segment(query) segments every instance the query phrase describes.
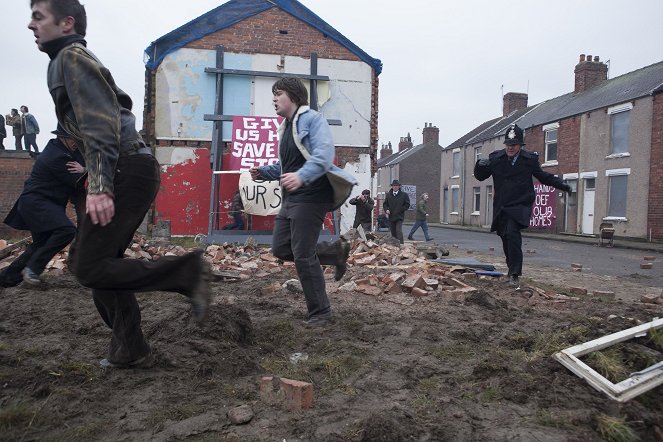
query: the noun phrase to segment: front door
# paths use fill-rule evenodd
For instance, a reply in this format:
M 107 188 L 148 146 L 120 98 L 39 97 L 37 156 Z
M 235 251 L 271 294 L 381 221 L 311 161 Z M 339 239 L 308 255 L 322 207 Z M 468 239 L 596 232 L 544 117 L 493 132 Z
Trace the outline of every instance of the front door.
M 493 216 L 492 211 L 493 213 L 493 187 L 490 185 L 486 187 L 486 201 L 484 227 L 488 227 L 492 225 Z
M 584 181 L 583 205 L 582 228 L 582 234 L 593 234 L 594 222 L 595 186 L 595 178 L 585 178 Z

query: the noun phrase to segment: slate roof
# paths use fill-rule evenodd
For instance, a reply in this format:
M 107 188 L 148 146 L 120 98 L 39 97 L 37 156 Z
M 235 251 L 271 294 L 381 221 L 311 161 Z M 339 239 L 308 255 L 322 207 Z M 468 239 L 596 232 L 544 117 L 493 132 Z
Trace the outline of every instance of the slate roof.
M 377 167 L 379 168 L 394 165 L 399 163 L 413 155 L 424 148 L 429 147 L 436 147 L 440 148 L 439 144 L 432 142 L 424 144 L 420 144 L 416 146 L 405 149 L 389 156 L 383 159 L 378 160 Z
M 146 60 L 146 67 L 152 70 L 156 69 L 166 55 L 204 36 L 233 25 L 249 17 L 256 15 L 273 7 L 278 7 L 289 14 L 315 28 L 329 38 L 339 43 L 372 67 L 379 76 L 382 69 L 382 63 L 380 59 L 373 58 L 314 13 L 296 0 L 231 0 L 225 3 L 161 37 L 154 41 L 145 50 Z
M 594 87 L 579 94 L 569 93 L 543 102 L 520 111 L 515 112 L 505 117 L 495 119 L 493 124 L 482 130 L 484 123 L 449 145 L 445 149 L 484 141 L 503 134 L 512 123 L 516 122 L 521 128 L 525 129 L 554 122 L 587 112 L 612 106 L 663 91 L 663 61 L 605 81 Z

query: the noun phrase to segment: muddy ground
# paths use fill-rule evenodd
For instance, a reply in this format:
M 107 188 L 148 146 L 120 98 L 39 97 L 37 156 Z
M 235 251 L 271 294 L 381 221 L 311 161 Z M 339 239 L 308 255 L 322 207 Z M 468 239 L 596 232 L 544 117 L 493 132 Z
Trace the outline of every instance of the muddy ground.
M 184 297 L 163 293 L 139 294 L 145 333 L 156 355 L 152 368 L 119 370 L 99 368 L 110 334 L 96 312 L 88 291 L 67 274 L 49 276 L 47 290 L 34 290 L 24 285 L 5 289 L 0 295 L 0 440 L 86 440 L 364 441 L 581 441 L 610 440 L 609 430 L 632 431 L 632 437 L 645 441 L 663 440 L 663 385 L 622 405 L 593 389 L 550 357 L 555 351 L 663 316 L 663 307 L 635 302 L 648 289 L 636 279 L 620 281 L 562 269 L 526 267 L 526 274 L 537 274 L 537 280 L 526 280 L 522 291 L 516 292 L 491 279 L 470 282 L 480 290 L 457 302 L 434 294 L 407 306 L 391 302 L 388 294 L 377 297 L 339 290 L 330 278 L 328 285 L 335 316 L 334 324 L 321 329 L 306 329 L 301 323 L 306 310 L 301 294 L 273 288 L 295 276 L 291 266 L 265 277 L 236 282 L 213 282 L 214 300 L 207 322 L 201 327 L 195 325 Z M 259 400 L 260 377 L 273 375 L 313 382 L 315 393 L 313 409 L 293 413 Z M 618 292 L 615 301 L 588 296 L 576 301 L 531 303 L 532 286 L 569 294 L 568 288 L 578 286 Z M 238 405 L 249 405 L 255 415 L 248 424 L 232 425 L 225 413 Z M 378 272 L 373 268 L 351 267 L 341 283 Z M 503 268 L 498 252 L 472 255 Z M 309 359 L 292 364 L 290 355 L 304 352 Z M 451 248 L 452 256 L 467 256 L 464 252 Z

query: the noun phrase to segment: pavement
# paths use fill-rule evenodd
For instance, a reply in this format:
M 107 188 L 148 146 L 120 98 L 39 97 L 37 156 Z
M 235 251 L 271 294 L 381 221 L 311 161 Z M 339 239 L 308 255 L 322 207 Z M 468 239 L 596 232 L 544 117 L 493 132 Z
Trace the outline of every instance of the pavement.
M 522 231 L 523 237 L 529 237 L 549 240 L 589 244 L 594 245 L 598 244 L 599 240 L 597 235 L 584 235 L 561 233 L 557 233 L 539 232 L 527 229 Z M 636 238 L 622 237 L 616 235 L 613 239 L 613 248 L 620 248 L 663 253 L 663 242 L 650 242 L 643 239 Z M 490 232 L 489 228 L 483 228 L 475 226 L 468 226 L 437 223 L 428 223 L 429 227 L 445 228 L 479 232 L 486 233 Z M 412 225 L 413 223 L 405 222 L 404 225 Z M 607 245 L 603 247 L 609 248 Z

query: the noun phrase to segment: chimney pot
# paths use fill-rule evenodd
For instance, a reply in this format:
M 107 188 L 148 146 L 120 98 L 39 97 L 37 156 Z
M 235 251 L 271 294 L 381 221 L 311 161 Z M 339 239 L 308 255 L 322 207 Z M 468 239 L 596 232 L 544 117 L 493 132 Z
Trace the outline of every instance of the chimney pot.
M 599 62 L 599 56 L 594 56 L 594 62 Z
M 589 62 L 593 61 L 592 60 L 592 55 L 589 55 L 588 53 L 586 60 Z
M 580 62 L 584 62 L 585 60 L 585 54 L 580 54 L 579 61 Z

